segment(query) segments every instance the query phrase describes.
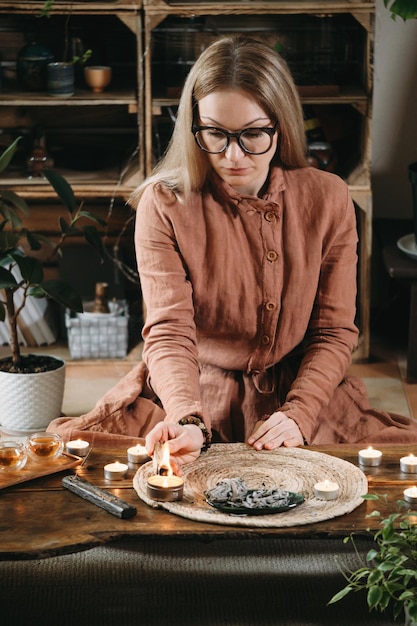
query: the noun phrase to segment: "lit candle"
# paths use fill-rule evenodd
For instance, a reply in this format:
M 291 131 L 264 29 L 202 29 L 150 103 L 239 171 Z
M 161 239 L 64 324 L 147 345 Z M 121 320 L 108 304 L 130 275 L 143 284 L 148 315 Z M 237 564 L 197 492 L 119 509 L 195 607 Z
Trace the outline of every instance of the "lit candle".
M 319 482 L 314 485 L 314 491 L 315 495 L 318 499 L 325 500 L 333 500 L 337 498 L 339 494 L 339 487 L 338 483 L 326 479 L 323 481 Z
M 27 453 L 26 448 L 22 442 L 4 441 L 0 443 L 0 471 L 17 470 L 23 468 L 27 460 Z
M 66 447 L 66 452 L 80 457 L 84 457 L 88 454 L 90 447 L 90 443 L 84 440 L 78 439 L 67 442 Z
M 115 461 L 104 466 L 104 475 L 106 479 L 111 480 L 119 480 L 124 479 L 126 475 L 128 470 L 128 465 Z
M 382 458 L 382 452 L 378 450 L 374 449 L 371 446 L 366 449 L 360 450 L 358 454 L 359 462 L 361 465 L 368 466 L 376 466 L 380 465 Z
M 400 459 L 400 468 L 402 472 L 407 473 L 417 473 L 417 458 L 413 454 L 409 454 L 409 455 Z
M 403 493 L 405 501 L 415 505 L 417 504 L 417 487 L 415 486 L 414 486 L 409 488 L 405 489 Z
M 154 500 L 168 502 L 181 500 L 183 496 L 183 492 L 184 482 L 182 478 L 175 475 L 169 476 L 153 475 L 148 478 L 147 485 L 147 496 Z
M 138 444 L 134 446 L 127 449 L 128 462 L 135 464 L 140 464 L 144 463 L 149 460 L 149 456 L 146 450 L 145 446 Z

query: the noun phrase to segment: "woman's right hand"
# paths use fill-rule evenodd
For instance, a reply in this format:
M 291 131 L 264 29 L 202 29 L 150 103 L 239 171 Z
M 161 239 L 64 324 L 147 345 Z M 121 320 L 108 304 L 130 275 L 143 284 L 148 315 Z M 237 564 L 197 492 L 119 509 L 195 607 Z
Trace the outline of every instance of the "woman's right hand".
M 152 457 L 156 443 L 162 443 L 169 442 L 170 456 L 170 461 L 176 474 L 180 474 L 180 465 L 188 463 L 196 459 L 199 455 L 204 442 L 204 437 L 199 427 L 193 424 L 181 425 L 177 423 L 166 421 L 161 421 L 146 435 L 145 444 L 148 454 Z

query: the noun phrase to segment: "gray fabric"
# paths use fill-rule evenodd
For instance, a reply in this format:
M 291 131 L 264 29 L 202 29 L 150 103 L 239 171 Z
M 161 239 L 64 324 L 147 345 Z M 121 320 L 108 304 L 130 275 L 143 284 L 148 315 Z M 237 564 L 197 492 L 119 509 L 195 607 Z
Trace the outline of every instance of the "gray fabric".
M 354 594 L 333 606 L 326 607 L 329 598 L 344 585 L 337 561 L 356 570 L 359 564 L 351 546 L 343 544 L 341 539 L 321 539 L 261 538 L 251 537 L 250 540 L 219 540 L 207 543 L 181 539 L 126 540 L 74 554 L 38 560 L 0 562 L 0 588 L 1 624 L 12 626 L 70 626 L 213 626 L 274 626 L 278 624 L 289 626 L 357 625 L 361 624 L 391 626 L 395 623 L 389 614 L 369 613 L 363 594 Z M 358 542 L 362 555 L 370 548 L 370 542 L 364 539 Z

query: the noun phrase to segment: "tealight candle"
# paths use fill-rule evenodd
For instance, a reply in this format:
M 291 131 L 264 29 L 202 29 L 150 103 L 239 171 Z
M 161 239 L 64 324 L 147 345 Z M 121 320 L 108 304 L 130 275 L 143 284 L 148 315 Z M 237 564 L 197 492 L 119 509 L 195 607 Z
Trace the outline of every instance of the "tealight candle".
M 147 485 L 147 496 L 154 500 L 168 502 L 181 500 L 183 496 L 183 492 L 184 482 L 182 478 L 175 475 L 169 476 L 153 475 L 148 478 Z
M 409 455 L 400 459 L 400 468 L 402 472 L 407 473 L 417 473 L 417 458 L 413 454 L 409 454 Z
M 27 453 L 26 448 L 23 443 L 12 441 L 4 441 L 0 443 L 0 471 L 17 470 L 23 468 L 27 461 Z
M 316 497 L 322 500 L 333 500 L 337 498 L 339 494 L 339 487 L 338 483 L 326 479 L 319 482 L 314 485 L 314 492 Z
M 104 475 L 105 479 L 112 480 L 119 480 L 124 479 L 126 475 L 129 467 L 125 464 L 117 461 L 116 462 L 110 463 L 104 466 Z
M 134 446 L 127 449 L 128 462 L 135 464 L 140 464 L 144 463 L 149 460 L 149 456 L 146 450 L 145 446 L 138 444 Z
M 78 439 L 67 442 L 66 447 L 66 452 L 80 457 L 84 457 L 88 454 L 90 447 L 90 443 L 82 439 Z
M 409 502 L 410 504 L 417 505 L 417 487 L 415 486 L 405 489 L 403 493 L 405 501 Z
M 382 452 L 378 450 L 374 449 L 371 446 L 366 449 L 360 450 L 358 454 L 359 464 L 366 466 L 376 466 L 380 465 L 382 458 Z

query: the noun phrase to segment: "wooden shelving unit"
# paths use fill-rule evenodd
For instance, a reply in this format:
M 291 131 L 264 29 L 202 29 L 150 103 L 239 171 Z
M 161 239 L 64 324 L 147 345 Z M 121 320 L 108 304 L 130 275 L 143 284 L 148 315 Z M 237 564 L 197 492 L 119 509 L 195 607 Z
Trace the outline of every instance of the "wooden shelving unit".
M 81 197 L 107 198 L 115 195 L 126 199 L 144 177 L 144 141 L 142 51 L 142 2 L 127 0 L 115 0 L 111 2 L 55 2 L 51 18 L 39 18 L 39 11 L 43 2 L 30 0 L 23 2 L 0 1 L 0 60 L 3 77 L 0 93 L 0 126 L 6 141 L 19 134 L 23 135 L 21 152 L 30 150 L 31 130 L 40 124 L 45 131 L 47 145 L 51 150 L 57 170 L 64 174 L 73 187 L 75 194 Z M 63 46 L 64 26 L 68 19 L 70 35 L 81 39 L 93 52 L 94 63 L 111 65 L 113 69 L 112 84 L 101 94 L 95 94 L 87 88 L 83 80 L 81 67 L 76 68 L 78 75 L 75 94 L 67 99 L 50 97 L 46 91 L 26 92 L 19 90 L 16 81 L 15 61 L 20 48 L 25 44 L 25 35 L 37 28 L 37 40 L 51 49 L 59 43 Z M 38 199 L 53 197 L 50 186 L 39 179 L 28 179 L 23 167 L 19 169 L 18 165 L 0 179 L 0 185 L 10 185 L 22 195 Z
M 8 131 L 28 133 L 35 124 L 43 125 L 52 144 L 61 142 L 65 149 L 76 145 L 82 158 L 91 154 L 105 160 L 86 170 L 77 170 L 64 162 L 61 167 L 79 197 L 98 200 L 116 196 L 125 199 L 152 169 L 162 154 L 170 137 L 183 79 L 200 51 L 218 35 L 238 29 L 278 45 L 293 71 L 304 104 L 314 108 L 338 155 L 338 173 L 348 182 L 357 210 L 359 236 L 358 305 L 357 323 L 360 329 L 360 341 L 354 360 L 365 360 L 369 353 L 370 270 L 372 219 L 372 196 L 370 174 L 373 62 L 374 0 L 232 0 L 223 2 L 190 0 L 154 0 L 72 1 L 70 22 L 84 36 L 104 34 L 115 76 L 119 63 L 126 65 L 128 79 L 115 80 L 103 94 L 95 95 L 79 82 L 75 95 L 65 101 L 51 98 L 45 93 L 25 93 L 17 90 L 9 76 L 8 59 L 11 66 L 23 41 L 21 34 L 27 20 L 37 15 L 42 4 L 40 0 L 0 1 L 0 64 L 3 70 L 3 81 L 0 93 L 0 125 L 4 141 Z M 24 172 L 12 171 L 0 178 L 0 187 L 5 185 L 38 202 L 51 201 L 54 192 L 40 179 L 27 179 Z M 68 17 L 69 3 L 56 0 L 52 17 L 59 24 Z M 326 69 L 326 63 L 330 67 L 327 84 L 310 84 L 305 78 Z M 129 47 L 120 56 L 117 45 Z

